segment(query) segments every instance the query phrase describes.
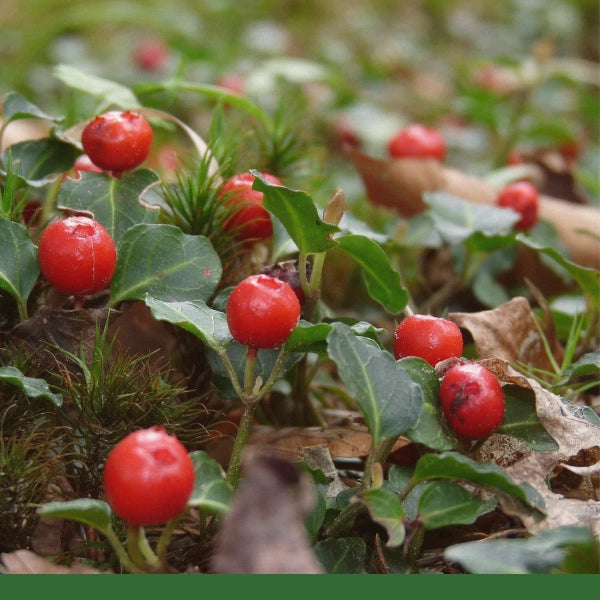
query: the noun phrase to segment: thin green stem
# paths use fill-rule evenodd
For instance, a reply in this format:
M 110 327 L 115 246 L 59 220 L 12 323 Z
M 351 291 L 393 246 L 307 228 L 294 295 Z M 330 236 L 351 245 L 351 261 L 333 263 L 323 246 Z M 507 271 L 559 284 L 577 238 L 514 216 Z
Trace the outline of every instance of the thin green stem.
M 136 566 L 144 572 L 148 572 L 149 568 L 154 569 L 158 564 L 158 559 L 149 546 L 142 527 L 138 525 L 129 524 L 127 535 L 127 548 L 129 555 Z
M 144 569 L 138 567 L 132 560 L 119 539 L 110 525 L 107 529 L 102 529 L 101 533 L 105 536 L 111 545 L 124 569 L 130 573 L 135 574 L 141 574 L 146 573 Z
M 183 515 L 183 511 L 180 515 L 170 520 L 166 525 L 158 541 L 156 553 L 162 572 L 166 572 L 168 570 L 167 555 L 167 549 L 173 534 L 177 527 Z
M 252 396 L 254 388 L 254 376 L 256 365 L 257 355 L 258 349 L 249 346 L 247 352 L 244 374 L 243 392 L 245 396 Z
M 376 445 L 372 444 L 366 459 L 363 478 L 361 484 L 361 489 L 366 490 L 370 489 L 372 485 L 372 472 L 373 466 L 377 463 L 383 463 L 391 451 L 396 441 L 396 438 L 388 438 Z
M 242 453 L 248 441 L 250 435 L 255 409 L 255 403 L 244 403 L 243 411 L 231 455 L 227 471 L 226 480 L 235 488 L 239 481 L 241 474 L 241 463 Z

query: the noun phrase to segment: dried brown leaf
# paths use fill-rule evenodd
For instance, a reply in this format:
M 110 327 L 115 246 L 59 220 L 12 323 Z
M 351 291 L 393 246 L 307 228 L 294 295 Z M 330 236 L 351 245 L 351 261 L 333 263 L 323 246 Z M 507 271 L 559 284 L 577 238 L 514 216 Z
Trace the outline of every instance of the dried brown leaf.
M 473 338 L 479 358 L 495 358 L 524 363 L 533 367 L 546 370 L 552 370 L 552 365 L 545 350 L 542 338 L 536 327 L 533 314 L 528 300 L 523 297 L 516 297 L 494 309 L 471 313 L 456 312 L 448 314 L 448 319 L 453 321 L 460 327 L 469 331 Z M 560 362 L 562 351 L 556 339 L 550 339 L 551 346 L 556 359 Z
M 107 573 L 79 563 L 75 563 L 68 567 L 55 564 L 47 560 L 28 550 L 19 550 L 9 553 L 3 553 L 1 556 L 3 565 L 8 574 L 100 574 Z
M 230 574 L 318 574 L 324 572 L 311 547 L 304 523 L 316 500 L 316 492 L 307 476 L 292 462 L 271 455 L 249 451 L 244 460 L 244 475 L 235 500 L 217 536 L 216 549 L 211 568 L 217 573 Z

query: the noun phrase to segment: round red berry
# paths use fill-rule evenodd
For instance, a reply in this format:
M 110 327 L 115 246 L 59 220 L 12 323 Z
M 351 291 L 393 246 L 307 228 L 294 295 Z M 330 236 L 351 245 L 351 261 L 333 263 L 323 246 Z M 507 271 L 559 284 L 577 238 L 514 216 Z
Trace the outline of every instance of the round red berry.
M 274 232 L 270 214 L 263 206 L 263 192 L 251 189 L 255 178 L 251 173 L 247 172 L 234 175 L 226 181 L 222 187 L 219 196 L 225 199 L 225 205 L 231 211 L 231 215 L 227 218 L 224 224 L 224 230 L 230 232 L 237 240 L 252 241 L 258 241 L 270 238 Z M 266 181 L 276 185 L 282 185 L 281 181 L 273 175 L 267 174 L 261 174 Z
M 143 526 L 164 523 L 178 516 L 185 508 L 193 490 L 195 475 L 194 465 L 187 451 L 175 436 L 171 436 L 160 426 L 133 432 L 120 441 L 108 455 L 103 472 L 104 488 L 108 502 L 117 515 L 131 524 Z
M 517 229 L 524 230 L 529 230 L 537 223 L 538 217 L 539 192 L 533 184 L 527 181 L 521 181 L 508 185 L 501 190 L 496 200 L 496 204 L 501 207 L 510 208 L 521 215 L 520 220 L 513 226 Z
M 132 169 L 140 165 L 148 155 L 153 137 L 153 131 L 149 123 L 141 114 L 131 111 L 109 111 L 97 117 L 87 124 L 83 130 L 81 139 L 84 150 L 94 164 L 105 170 L 118 172 Z
M 484 439 L 493 433 L 499 426 L 504 418 L 505 408 L 505 399 L 501 384 L 491 372 L 480 364 L 475 362 L 459 363 L 450 368 L 443 377 L 440 387 L 439 396 L 443 412 L 450 427 L 460 437 L 472 440 Z
M 72 216 L 50 223 L 43 231 L 38 244 L 38 259 L 41 272 L 51 285 L 65 294 L 82 296 L 96 293 L 106 288 L 109 284 L 115 271 L 117 255 L 114 241 L 106 229 L 98 222 L 88 216 Z
M 411 315 L 399 323 L 394 335 L 394 353 L 396 359 L 412 356 L 420 357 L 433 366 L 443 360 L 454 357 L 461 357 L 463 349 L 463 339 L 459 327 L 453 322 L 443 318 L 427 315 Z
M 431 158 L 442 161 L 445 157 L 446 153 L 446 147 L 444 139 L 439 132 L 435 129 L 419 123 L 409 124 L 391 139 L 388 145 L 388 149 L 389 155 L 393 158 Z
M 228 325 L 233 338 L 240 343 L 255 348 L 274 348 L 283 345 L 299 321 L 301 308 L 297 297 L 289 284 L 276 278 L 262 274 L 249 276 L 240 282 L 233 290 L 228 300 L 226 311 Z
M 149 38 L 141 41 L 135 48 L 133 53 L 133 57 L 136 64 L 140 69 L 148 71 L 159 71 L 165 68 L 168 64 L 169 52 L 169 48 L 162 40 L 158 39 Z

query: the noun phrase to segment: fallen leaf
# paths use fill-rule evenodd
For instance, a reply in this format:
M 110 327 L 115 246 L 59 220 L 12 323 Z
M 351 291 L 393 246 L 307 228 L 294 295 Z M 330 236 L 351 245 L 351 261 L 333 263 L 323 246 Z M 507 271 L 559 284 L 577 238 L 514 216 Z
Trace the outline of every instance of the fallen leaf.
M 316 501 L 316 491 L 311 481 L 294 463 L 281 458 L 250 450 L 244 457 L 244 475 L 230 511 L 225 518 L 216 540 L 216 549 L 212 564 L 213 572 L 224 574 L 323 574 L 323 568 L 313 551 L 303 522 L 310 513 Z
M 2 553 L 1 558 L 7 574 L 105 574 L 109 572 L 99 570 L 80 563 L 74 563 L 68 567 L 55 564 L 47 560 L 28 550 L 19 550 L 9 553 Z
M 527 299 L 523 297 L 516 297 L 494 309 L 471 313 L 456 312 L 448 314 L 448 319 L 454 322 L 460 327 L 469 331 L 473 338 L 479 358 L 498 358 L 510 361 L 521 362 L 536 368 L 552 371 L 552 364 L 545 350 L 542 338 L 536 327 L 532 310 Z M 552 350 L 556 359 L 560 362 L 562 357 L 562 350 L 555 339 L 551 339 Z

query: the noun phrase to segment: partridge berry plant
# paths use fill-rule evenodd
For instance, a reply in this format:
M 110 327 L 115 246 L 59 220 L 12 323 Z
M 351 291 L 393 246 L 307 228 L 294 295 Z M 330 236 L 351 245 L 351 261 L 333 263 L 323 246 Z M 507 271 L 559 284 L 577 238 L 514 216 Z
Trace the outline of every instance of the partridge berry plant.
M 284 395 L 302 426 L 327 426 L 328 408 L 342 406 L 360 413 L 370 439 L 358 484 L 331 499 L 325 490 L 328 476 L 311 464 L 320 505 L 311 516 L 311 535 L 322 553 L 330 540 L 352 540 L 368 518 L 387 534 L 390 559 L 416 570 L 425 532 L 450 525 L 465 525 L 496 508 L 494 500 L 483 500 L 470 489 L 489 488 L 517 497 L 530 512 L 543 511 L 543 501 L 531 486 L 515 483 L 496 463 L 480 461 L 472 449 L 497 431 L 506 432 L 542 451 L 558 447 L 538 418 L 533 397 L 521 398 L 476 359 L 459 363 L 464 349 L 460 328 L 450 319 L 407 310 L 411 295 L 393 258 L 398 250 L 394 237 L 377 233 L 348 212 L 344 192 L 336 188 L 329 200 L 316 202 L 307 192 L 282 185 L 287 175 L 269 167 L 262 171 L 252 166 L 277 164 L 256 155 L 245 165 L 226 163 L 227 148 L 223 148 L 225 111 L 216 109 L 207 144 L 179 118 L 147 107 L 126 87 L 119 96 L 128 101 L 99 117 L 78 125 L 63 131 L 55 120 L 14 92 L 4 98 L 3 117 L 7 123 L 24 118 L 43 118 L 58 126 L 52 137 L 26 146 L 15 144 L 2 157 L 3 181 L 0 221 L 0 286 L 4 300 L 17 302 L 12 329 L 45 303 L 48 286 L 37 286 L 42 276 L 64 293 L 84 297 L 105 289 L 103 313 L 142 306 L 152 324 L 167 323 L 181 335 L 183 351 L 201 344 L 203 358 L 193 365 L 216 396 L 242 413 L 225 469 L 204 451 L 186 449 L 195 442 L 167 435 L 167 422 L 139 431 L 135 423 L 124 424 L 125 434 L 105 460 L 102 491 L 108 502 L 90 493 L 76 501 L 47 503 L 39 513 L 48 517 L 69 518 L 97 528 L 109 540 L 125 570 L 132 572 L 168 572 L 166 548 L 187 506 L 198 508 L 198 535 L 213 535 L 226 515 L 243 475 L 241 457 L 256 417 L 268 419 L 269 409 Z M 429 193 L 424 198 L 428 207 L 418 224 L 436 244 L 451 247 L 462 285 L 481 273 L 489 279 L 497 263 L 485 259 L 521 243 L 553 260 L 574 278 L 597 315 L 598 276 L 558 255 L 554 249 L 513 230 L 516 215 L 498 207 L 481 207 L 444 193 Z M 186 132 L 203 165 L 194 176 L 170 182 L 177 203 L 167 201 L 159 173 L 140 167 L 150 151 L 153 132 L 145 118 L 167 120 Z M 139 97 L 157 92 L 201 94 L 228 106 L 227 116 L 242 110 L 271 142 L 290 138 L 269 113 L 249 99 L 219 87 L 176 80 L 139 87 Z M 355 266 L 362 279 L 355 283 L 379 316 L 371 322 L 328 306 L 326 268 L 338 257 Z M 12 365 L 0 368 L 0 381 L 50 403 L 53 411 L 66 418 L 59 389 L 37 378 L 34 395 L 31 379 Z M 445 158 L 445 146 L 421 126 L 417 135 L 398 137 L 392 155 Z M 222 260 L 215 250 L 215 237 L 233 238 L 238 232 L 250 241 L 271 239 L 250 262 Z M 24 223 L 23 210 L 28 190 L 48 186 L 42 209 L 42 233 Z M 400 439 L 420 452 L 403 469 L 390 458 Z M 62 176 L 71 170 L 82 149 L 104 173 L 81 171 L 78 178 Z M 56 312 L 95 318 L 84 300 L 72 309 L 67 300 Z M 166 525 L 154 553 L 142 529 Z M 127 551 L 113 529 L 116 516 L 127 523 Z M 536 428 L 535 441 L 509 425 L 525 421 Z M 84 357 L 77 364 L 88 381 L 94 380 Z M 439 362 L 452 358 L 459 362 L 441 375 Z M 105 90 L 115 85 L 98 87 L 99 105 L 108 105 Z M 402 314 L 408 315 L 386 337 L 388 323 L 396 323 Z M 67 210 L 78 216 L 57 219 Z M 27 154 L 44 159 L 24 161 Z M 178 223 L 194 224 L 184 231 Z

